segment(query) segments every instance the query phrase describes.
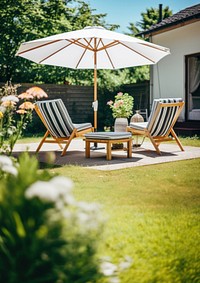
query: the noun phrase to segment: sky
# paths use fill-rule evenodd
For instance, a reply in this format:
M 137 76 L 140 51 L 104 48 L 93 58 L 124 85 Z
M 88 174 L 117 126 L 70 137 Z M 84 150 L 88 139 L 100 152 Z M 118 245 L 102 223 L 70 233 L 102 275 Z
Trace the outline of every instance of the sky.
M 107 24 L 119 24 L 120 28 L 116 31 L 124 33 L 129 32 L 128 27 L 130 22 L 135 23 L 142 20 L 141 12 L 146 12 L 146 8 L 158 8 L 160 3 L 163 7 L 169 6 L 170 10 L 172 10 L 173 14 L 174 14 L 186 8 L 200 3 L 199 0 L 173 0 L 175 1 L 169 0 L 158 0 L 160 1 L 154 0 L 86 0 L 87 3 L 89 3 L 91 8 L 97 10 L 93 13 L 106 13 L 107 15 L 105 19 Z

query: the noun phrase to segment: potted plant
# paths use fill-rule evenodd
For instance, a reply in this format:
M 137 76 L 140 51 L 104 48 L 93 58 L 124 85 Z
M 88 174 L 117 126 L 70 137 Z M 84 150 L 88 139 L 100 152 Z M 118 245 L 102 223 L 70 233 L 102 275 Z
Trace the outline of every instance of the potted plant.
M 134 98 L 130 95 L 128 93 L 124 93 L 120 92 L 115 96 L 115 100 L 114 102 L 111 100 L 107 102 L 107 105 L 111 108 L 113 117 L 115 118 L 114 130 L 118 132 L 126 131 L 126 127 L 128 124 L 128 118 L 132 115 L 133 111 L 133 106 Z

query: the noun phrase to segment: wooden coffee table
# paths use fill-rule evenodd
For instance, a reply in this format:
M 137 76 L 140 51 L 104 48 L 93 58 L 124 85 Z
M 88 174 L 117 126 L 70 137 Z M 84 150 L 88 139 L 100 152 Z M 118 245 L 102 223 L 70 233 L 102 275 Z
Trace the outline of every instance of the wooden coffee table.
M 127 157 L 130 158 L 132 157 L 132 136 L 130 133 L 126 132 L 93 132 L 91 133 L 85 134 L 85 154 L 86 158 L 90 158 L 90 153 L 91 149 L 90 147 L 90 143 L 102 143 L 106 144 L 106 158 L 107 160 L 111 160 L 112 158 L 112 153 L 111 155 L 112 148 L 112 144 L 121 143 L 127 142 Z

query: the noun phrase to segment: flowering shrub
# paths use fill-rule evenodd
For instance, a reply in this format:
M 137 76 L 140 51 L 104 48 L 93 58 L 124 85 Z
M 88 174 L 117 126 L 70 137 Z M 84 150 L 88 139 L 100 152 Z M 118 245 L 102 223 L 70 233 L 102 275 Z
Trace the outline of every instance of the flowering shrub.
M 28 123 L 32 121 L 32 112 L 34 108 L 34 104 L 32 103 L 37 99 L 39 99 L 43 97 L 47 97 L 47 95 L 44 91 L 37 87 L 30 88 L 25 92 L 17 96 L 17 88 L 21 85 L 17 84 L 13 85 L 10 82 L 5 84 L 5 86 L 0 89 L 0 152 L 2 153 L 11 154 L 14 146 L 17 140 L 21 135 L 26 128 Z M 31 102 L 28 100 L 32 100 L 33 102 Z
M 94 283 L 119 282 L 118 275 L 122 270 L 130 266 L 131 260 L 128 258 L 117 266 L 111 263 L 109 259 L 102 259 L 97 257 L 98 244 L 101 237 L 105 220 L 101 215 L 99 205 L 94 203 L 88 203 L 76 201 L 72 193 L 73 182 L 67 178 L 59 176 L 53 176 L 47 171 L 39 171 L 37 159 L 29 156 L 27 152 L 19 156 L 19 163 L 17 163 L 7 156 L 0 156 L 0 269 L 0 282 L 13 283 L 32 282 L 55 283 L 80 282 L 81 283 L 92 282 Z
M 111 100 L 107 102 L 107 106 L 108 104 L 112 110 L 112 114 L 114 118 L 128 118 L 132 115 L 133 111 L 133 104 L 134 100 L 132 96 L 131 97 L 128 93 L 124 93 L 120 92 L 115 96 L 115 100 L 114 102 Z

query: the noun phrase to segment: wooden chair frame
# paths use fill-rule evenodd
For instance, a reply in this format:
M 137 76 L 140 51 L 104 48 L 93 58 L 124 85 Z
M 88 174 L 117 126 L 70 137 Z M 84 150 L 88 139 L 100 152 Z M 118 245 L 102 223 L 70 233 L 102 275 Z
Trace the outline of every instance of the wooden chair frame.
M 148 137 L 152 143 L 156 151 L 160 156 L 161 154 L 159 147 L 160 143 L 163 142 L 175 140 L 182 152 L 183 151 L 184 151 L 183 147 L 175 132 L 173 128 L 184 106 L 184 102 L 182 101 L 176 102 L 172 102 L 166 103 L 168 102 L 162 102 L 162 98 L 156 108 L 154 113 L 151 114 L 149 119 L 150 119 L 148 123 L 140 123 L 141 127 L 142 128 L 135 127 L 134 129 L 134 123 L 131 124 L 127 127 L 127 131 L 132 133 L 134 135 L 141 135 L 145 137 Z M 176 107 L 178 108 L 173 118 L 167 131 L 164 135 L 153 135 L 151 131 L 155 123 L 162 123 L 161 121 L 159 122 L 157 120 L 158 115 L 163 108 L 167 108 L 168 107 Z M 164 123 L 165 121 L 162 122 Z
M 44 143 L 57 143 L 59 146 L 61 150 L 62 148 L 61 156 L 64 156 L 72 140 L 73 139 L 77 137 L 84 137 L 85 132 L 86 133 L 93 132 L 94 130 L 94 128 L 92 126 L 88 128 L 82 130 L 78 130 L 78 129 L 74 127 L 73 131 L 71 132 L 69 136 L 63 137 L 58 137 L 52 134 L 46 122 L 44 117 L 37 104 L 35 104 L 35 110 L 38 115 L 43 123 L 47 130 L 44 135 L 38 146 L 36 150 L 36 152 L 39 152 L 41 148 Z M 66 144 L 65 145 L 63 148 L 62 144 Z

